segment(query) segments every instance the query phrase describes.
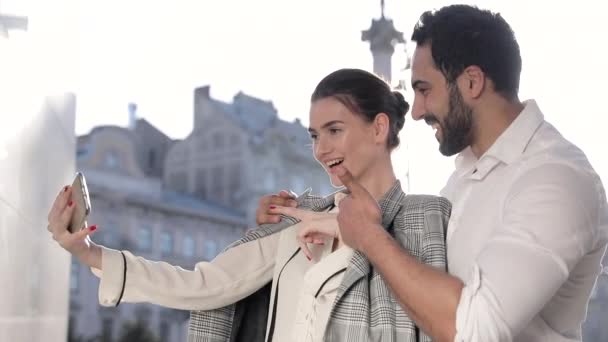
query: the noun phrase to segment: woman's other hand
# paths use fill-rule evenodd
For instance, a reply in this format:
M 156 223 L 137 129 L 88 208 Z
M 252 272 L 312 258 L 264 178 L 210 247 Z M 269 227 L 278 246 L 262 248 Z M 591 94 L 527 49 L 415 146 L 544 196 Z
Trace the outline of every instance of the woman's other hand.
M 274 214 L 279 215 L 284 215 L 296 218 L 300 221 L 300 226 L 297 235 L 298 242 L 303 252 L 309 260 L 312 260 L 313 256 L 307 245 L 308 243 L 315 244 L 324 244 L 327 237 L 340 239 L 337 217 L 335 213 L 317 212 L 289 207 L 277 206 L 269 211 Z
M 279 194 L 267 195 L 260 198 L 258 207 L 256 211 L 256 221 L 257 225 L 273 223 L 277 223 L 281 221 L 280 214 L 278 214 L 271 211 L 278 206 L 291 207 L 296 207 L 297 203 L 295 200 L 295 195 L 285 190 L 283 190 L 278 193 Z

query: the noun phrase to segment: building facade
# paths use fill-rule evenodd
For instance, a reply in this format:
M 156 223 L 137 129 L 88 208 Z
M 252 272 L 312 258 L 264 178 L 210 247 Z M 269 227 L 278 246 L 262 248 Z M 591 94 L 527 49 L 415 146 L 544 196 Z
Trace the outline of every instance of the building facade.
M 174 144 L 168 152 L 165 164 L 164 183 L 174 191 L 190 193 L 200 198 L 234 208 L 245 215 L 250 224 L 254 223 L 255 212 L 260 196 L 287 188 L 299 193 L 310 187 L 316 194 L 327 194 L 333 191 L 327 175 L 321 166 L 313 158 L 310 138 L 306 128 L 297 120 L 293 122 L 287 122 L 280 119 L 272 103 L 241 93 L 236 94 L 230 104 L 214 99 L 210 95 L 210 86 L 196 88 L 194 95 L 194 129 L 187 138 Z

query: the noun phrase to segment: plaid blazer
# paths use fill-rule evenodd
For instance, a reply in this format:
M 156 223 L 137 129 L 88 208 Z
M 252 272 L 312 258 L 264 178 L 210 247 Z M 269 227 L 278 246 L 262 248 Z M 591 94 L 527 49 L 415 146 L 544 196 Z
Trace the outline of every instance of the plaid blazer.
M 402 308 L 379 273 L 372 266 L 365 256 L 357 250 L 349 263 L 336 297 L 325 333 L 324 341 L 378 341 L 385 342 L 432 341 L 429 337 L 420 330 Z M 447 268 L 445 238 L 451 207 L 449 201 L 440 197 L 428 195 L 405 195 L 398 180 L 382 198 L 379 203 L 383 213 L 382 225 L 408 252 L 422 262 L 443 270 Z M 271 285 L 270 283 L 252 295 L 232 305 L 215 310 L 191 312 L 188 335 L 188 342 L 229 342 L 244 341 L 263 342 L 266 334 Z M 281 223 L 262 225 L 231 245 L 227 249 L 276 233 L 297 223 L 296 218 L 284 217 Z M 312 196 L 309 190 L 297 198 L 298 207 L 318 211 L 327 210 L 334 202 L 334 194 L 324 198 Z

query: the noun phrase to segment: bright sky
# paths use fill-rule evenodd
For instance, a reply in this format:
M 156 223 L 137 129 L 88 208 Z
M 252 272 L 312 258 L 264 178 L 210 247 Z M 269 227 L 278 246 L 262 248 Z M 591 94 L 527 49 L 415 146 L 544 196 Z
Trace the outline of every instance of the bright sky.
M 30 41 L 35 53 L 29 55 L 26 62 L 36 66 L 34 77 L 50 91 L 75 90 L 78 96 L 77 134 L 85 134 L 94 126 L 104 124 L 127 125 L 127 101 L 138 102 L 140 115 L 174 138 L 184 138 L 192 129 L 192 95 L 194 87 L 210 84 L 213 97 L 228 101 L 240 90 L 254 96 L 273 101 L 283 119 L 292 120 L 298 117 L 307 125 L 308 98 L 316 83 L 329 72 L 342 67 L 357 67 L 371 70 L 372 62 L 367 43 L 360 42 L 361 31 L 370 27 L 371 19 L 380 16 L 379 0 L 318 0 L 296 1 L 274 0 L 223 0 L 219 1 L 181 0 L 0 0 L 0 11 L 27 14 L 30 18 L 30 31 L 20 38 Z M 524 66 L 521 81 L 521 99 L 536 98 L 547 119 L 584 150 L 604 180 L 608 179 L 608 160 L 604 157 L 606 148 L 604 119 L 608 113 L 603 102 L 606 88 L 608 54 L 605 44 L 608 27 L 599 1 L 547 2 L 545 6 L 536 1 L 485 1 L 473 2 L 479 6 L 501 12 L 514 29 L 520 44 Z M 431 129 L 423 123 L 408 121 L 402 139 L 406 144 L 394 155 L 398 173 L 402 177 L 407 164 L 406 143 L 410 150 L 411 192 L 438 193 L 453 167 L 453 161 L 440 155 Z M 408 40 L 415 23 L 422 11 L 455 2 L 434 0 L 418 1 L 386 0 L 386 13 Z M 396 71 L 405 64 L 404 48 L 399 46 L 392 63 Z M 31 72 L 31 67 L 23 67 L 24 72 Z

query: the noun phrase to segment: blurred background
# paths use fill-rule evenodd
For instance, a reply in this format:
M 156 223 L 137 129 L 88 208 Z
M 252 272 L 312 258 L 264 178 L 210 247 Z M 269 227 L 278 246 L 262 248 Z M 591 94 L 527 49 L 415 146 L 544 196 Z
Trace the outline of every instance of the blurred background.
M 189 313 L 145 304 L 124 304 L 112 309 L 97 305 L 97 279 L 54 243 L 45 229 L 47 210 L 61 187 L 72 182 L 76 169 L 85 172 L 94 207 L 89 222 L 101 226 L 92 239 L 107 246 L 190 268 L 198 261 L 209 260 L 253 225 L 256 200 L 262 195 L 287 188 L 299 193 L 310 187 L 314 193 L 326 194 L 333 191 L 323 170 L 313 160 L 307 131 L 309 96 L 321 77 L 341 67 L 356 67 L 376 72 L 410 98 L 408 62 L 414 47 L 408 38 L 421 12 L 456 2 L 448 1 L 307 0 L 226 0 L 220 1 L 150 0 L 0 0 L 0 280 L 0 341 L 185 341 Z M 607 111 L 605 101 L 608 53 L 604 43 L 608 29 L 601 0 L 551 3 L 482 0 L 468 3 L 500 12 L 513 27 L 522 51 L 521 99 L 535 98 L 551 123 L 584 151 L 603 180 L 608 179 L 605 136 Z M 438 194 L 453 168 L 453 159 L 440 156 L 431 128 L 409 118 L 401 135 L 402 144 L 393 156 L 399 178 L 408 192 Z M 604 269 L 592 294 L 584 329 L 584 341 L 608 341 L 608 268 Z

